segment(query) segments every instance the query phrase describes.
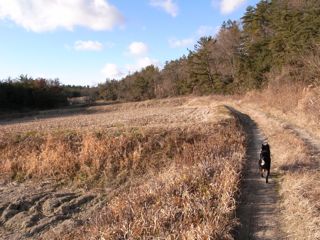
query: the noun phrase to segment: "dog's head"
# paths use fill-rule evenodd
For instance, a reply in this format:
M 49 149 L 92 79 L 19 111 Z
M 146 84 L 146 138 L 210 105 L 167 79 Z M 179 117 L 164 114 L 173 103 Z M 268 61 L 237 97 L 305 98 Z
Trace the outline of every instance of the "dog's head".
M 269 144 L 267 143 L 262 143 L 261 150 L 264 151 L 269 151 L 270 149 Z

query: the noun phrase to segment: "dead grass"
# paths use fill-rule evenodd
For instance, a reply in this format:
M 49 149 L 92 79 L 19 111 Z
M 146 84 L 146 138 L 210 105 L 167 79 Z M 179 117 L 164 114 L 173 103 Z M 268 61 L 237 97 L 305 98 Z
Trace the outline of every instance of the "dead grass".
M 320 182 L 319 159 L 318 161 L 319 155 L 315 155 L 311 152 L 310 146 L 295 135 L 289 134 L 284 138 L 282 137 L 277 141 L 282 141 L 285 139 L 287 143 L 287 150 L 279 154 L 282 158 L 279 167 L 282 174 L 282 179 L 280 189 L 280 194 L 282 198 L 281 205 L 283 222 L 285 222 L 284 229 L 287 234 L 288 239 L 319 239 L 320 213 L 320 207 L 319 203 L 320 195 L 320 188 L 318 183 Z M 288 149 L 292 149 L 289 152 Z
M 243 100 L 247 103 L 253 104 L 257 107 L 261 108 L 265 111 L 280 119 L 284 119 L 288 122 L 302 127 L 312 133 L 320 139 L 320 130 L 319 126 L 320 122 L 320 86 L 308 85 L 300 81 L 292 81 L 292 74 L 289 69 L 283 69 L 281 73 L 271 73 L 269 76 L 270 82 L 267 88 L 261 91 L 252 91 L 245 96 Z
M 315 138 L 320 136 L 319 125 L 320 115 L 320 111 L 318 102 L 319 98 L 319 88 L 309 87 L 304 87 L 300 84 L 281 84 L 277 86 L 275 85 L 261 92 L 252 93 L 246 97 L 243 103 L 247 104 L 253 109 L 260 109 L 252 112 L 251 114 L 255 114 L 268 137 L 269 141 L 273 147 L 271 150 L 273 168 L 280 176 L 280 182 L 279 191 L 281 198 L 280 206 L 281 212 L 282 227 L 287 239 L 319 239 L 320 215 L 319 201 L 320 197 L 320 190 L 319 183 L 320 179 L 319 162 L 320 153 L 311 146 L 309 142 L 304 140 L 294 128 L 294 126 L 298 126 L 308 132 Z
M 179 128 L 173 127 L 168 129 L 132 128 L 127 128 L 107 131 L 82 133 L 75 131 L 65 131 L 42 134 L 38 133 L 26 133 L 26 135 L 17 135 L 13 136 L 2 145 L 0 152 L 3 157 L 0 163 L 2 172 L 14 178 L 19 177 L 31 178 L 54 177 L 56 176 L 66 178 L 98 178 L 102 176 L 112 178 L 116 175 L 120 174 L 127 175 L 132 171 L 137 172 L 145 171 L 149 165 L 153 168 L 159 168 L 162 162 L 173 157 L 177 153 L 181 151 L 182 146 L 185 141 L 196 141 L 201 135 L 203 130 L 214 126 L 209 124 L 203 124 L 204 126 L 183 126 Z M 129 171 L 123 174 L 123 170 Z
M 288 239 L 319 239 L 319 228 L 320 220 L 319 207 L 320 189 L 318 185 L 320 179 L 319 168 L 319 163 L 318 159 L 311 155 L 310 150 L 306 143 L 294 134 L 280 129 L 276 130 L 273 128 L 271 140 L 273 146 L 277 146 L 273 152 L 275 167 L 279 169 L 281 178 L 280 185 L 280 191 L 281 201 L 280 203 L 282 223 L 283 229 Z
M 119 105 L 111 109 L 104 107 L 94 109 L 95 113 L 70 116 L 38 119 L 27 122 L 6 123 L 0 127 L 3 133 L 0 137 L 0 171 L 9 178 L 21 181 L 29 178 L 36 179 L 52 178 L 65 180 L 80 185 L 93 188 L 99 187 L 108 199 L 107 205 L 92 218 L 89 225 L 64 238 L 71 239 L 202 239 L 232 239 L 231 231 L 237 223 L 234 213 L 236 205 L 236 200 L 245 151 L 245 137 L 240 125 L 225 107 L 204 106 L 194 103 L 182 105 L 179 98 L 170 104 L 170 100 Z M 55 236 L 58 240 L 63 236 Z
M 210 106 L 181 106 L 182 99 L 171 99 L 172 106 L 169 99 L 161 100 L 156 100 L 156 104 L 151 101 L 135 103 L 128 103 L 104 106 L 94 107 L 87 109 L 80 113 L 74 114 L 70 114 L 66 112 L 59 115 L 53 114 L 40 115 L 7 121 L 2 121 L 0 125 L 0 141 L 7 138 L 8 135 L 24 134 L 28 132 L 52 133 L 66 130 L 71 131 L 89 132 L 96 131 L 115 130 L 128 127 L 130 128 L 137 127 L 148 127 L 152 128 L 156 127 L 161 128 L 166 125 L 171 126 L 175 126 L 188 125 L 197 122 L 215 121 L 215 116 L 220 114 Z
M 320 222 L 319 212 L 320 206 L 319 202 L 320 196 L 320 190 L 319 186 L 320 178 L 319 170 L 316 172 L 310 172 L 301 170 L 301 172 L 287 173 L 283 180 L 281 194 L 283 197 L 282 207 L 284 212 L 282 220 L 286 222 L 285 227 L 288 239 L 305 239 L 307 240 L 320 239 L 320 234 L 319 230 Z
M 92 222 L 90 227 L 86 227 L 76 234 L 72 234 L 69 238 L 88 239 L 89 235 L 93 239 L 152 239 L 156 238 L 163 239 L 232 239 L 231 231 L 236 224 L 234 213 L 236 205 L 236 199 L 245 150 L 243 133 L 234 119 L 213 126 L 207 125 L 189 129 L 188 137 L 183 137 L 184 141 L 176 146 L 179 150 L 164 168 L 146 172 L 147 177 L 127 187 L 112 197 L 104 209 Z

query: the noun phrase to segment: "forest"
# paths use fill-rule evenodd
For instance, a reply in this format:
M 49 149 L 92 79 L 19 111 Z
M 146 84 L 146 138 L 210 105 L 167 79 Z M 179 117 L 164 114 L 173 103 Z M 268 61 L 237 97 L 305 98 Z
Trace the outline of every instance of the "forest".
M 222 94 L 230 94 L 243 93 L 251 90 L 264 88 L 282 73 L 286 71 L 286 78 L 280 81 L 299 81 L 307 85 L 320 83 L 320 1 L 314 0 L 262 0 L 254 7 L 248 7 L 243 17 L 238 21 L 229 20 L 223 23 L 220 30 L 216 36 L 202 36 L 189 53 L 179 59 L 166 62 L 162 70 L 154 66 L 149 66 L 120 80 L 109 79 L 103 84 L 99 84 L 99 96 L 104 99 L 112 100 L 138 101 L 147 99 L 168 97 L 192 94 L 197 95 Z
M 65 86 L 60 84 L 58 79 L 52 80 L 39 78 L 34 80 L 26 75 L 22 75 L 16 79 L 7 79 L 0 82 L 0 109 L 40 109 L 60 107 L 68 104 L 67 97 L 91 96 L 96 99 L 124 101 L 139 101 L 148 99 L 187 95 L 234 94 L 244 93 L 253 89 L 262 89 L 285 73 L 285 78 L 281 78 L 280 81 L 297 81 L 307 85 L 316 85 L 320 83 L 320 0 L 262 0 L 255 6 L 248 7 L 243 17 L 238 21 L 229 20 L 223 23 L 218 33 L 214 36 L 204 36 L 199 39 L 192 50 L 188 50 L 188 54 L 177 59 L 166 62 L 162 70 L 152 64 L 119 80 L 113 79 L 108 79 L 97 87 Z

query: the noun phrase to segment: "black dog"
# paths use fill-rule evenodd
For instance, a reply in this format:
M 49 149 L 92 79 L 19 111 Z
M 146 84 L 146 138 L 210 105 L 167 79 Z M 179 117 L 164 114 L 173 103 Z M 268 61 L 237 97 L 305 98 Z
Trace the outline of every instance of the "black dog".
M 270 152 L 270 148 L 268 143 L 266 144 L 262 144 L 260 156 L 259 163 L 259 169 L 261 177 L 265 177 L 263 175 L 264 171 L 267 171 L 266 182 L 267 184 L 268 182 L 268 178 L 270 174 L 271 161 Z

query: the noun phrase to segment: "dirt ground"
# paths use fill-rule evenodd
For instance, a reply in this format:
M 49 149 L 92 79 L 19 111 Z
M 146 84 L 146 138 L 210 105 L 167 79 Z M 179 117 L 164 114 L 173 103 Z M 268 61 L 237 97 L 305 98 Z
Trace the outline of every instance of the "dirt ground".
M 40 237 L 51 239 L 62 234 L 69 232 L 74 228 L 84 224 L 90 217 L 92 212 L 97 211 L 102 206 L 103 198 L 99 193 L 89 192 L 71 187 L 66 186 L 62 187 L 57 184 L 53 184 L 52 180 L 37 182 L 29 181 L 22 183 L 10 183 L 0 182 L 0 233 L 1 239 L 36 239 Z

